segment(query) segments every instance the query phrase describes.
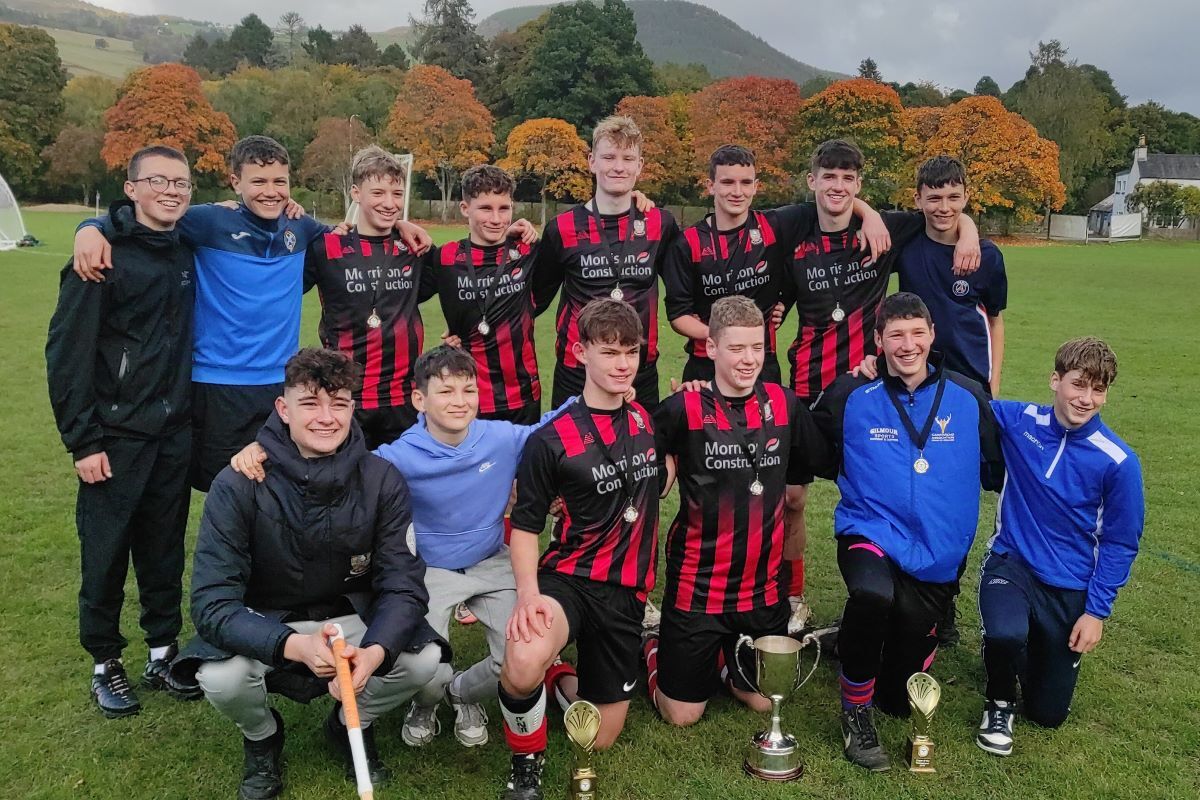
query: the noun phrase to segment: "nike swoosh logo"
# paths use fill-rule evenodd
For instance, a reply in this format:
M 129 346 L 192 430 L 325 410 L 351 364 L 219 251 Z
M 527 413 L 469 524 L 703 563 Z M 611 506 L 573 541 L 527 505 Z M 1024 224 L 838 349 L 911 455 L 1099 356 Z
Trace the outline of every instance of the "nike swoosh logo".
M 250 236 L 251 234 L 245 231 L 242 231 L 235 234 L 231 234 L 231 238 L 235 241 L 237 241 Z
M 494 462 L 483 462 L 480 466 L 478 471 L 481 473 L 485 472 L 493 466 L 494 466 Z
M 1076 670 L 1080 665 L 1082 658 L 1080 657 L 1079 659 L 1075 660 L 1075 661 L 1072 666 Z
M 632 690 L 636 686 L 637 680 L 635 679 L 634 681 L 627 683 L 623 684 L 623 691 L 628 692 Z
M 844 744 L 845 749 L 849 749 L 851 744 L 852 738 L 851 734 L 847 732 L 843 734 Z

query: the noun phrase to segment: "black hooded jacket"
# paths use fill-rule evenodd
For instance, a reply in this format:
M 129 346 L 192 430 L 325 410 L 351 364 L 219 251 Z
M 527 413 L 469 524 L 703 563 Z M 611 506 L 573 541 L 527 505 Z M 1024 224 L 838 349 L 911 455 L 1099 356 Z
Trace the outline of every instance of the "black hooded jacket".
M 124 200 L 113 203 L 105 233 L 112 246 L 113 267 L 102 284 L 78 279 L 70 261 L 61 273 L 59 301 L 50 323 L 46 348 L 47 375 L 51 404 L 63 443 L 77 460 L 104 450 L 104 437 L 151 439 L 173 432 L 190 423 L 191 359 L 194 306 L 193 253 L 173 232 L 154 231 L 136 221 L 132 202 Z
M 191 615 L 201 642 L 192 642 L 180 659 L 217 660 L 237 654 L 278 667 L 290 666 L 283 656 L 284 642 L 293 630 L 284 623 L 291 620 L 321 620 L 356 612 L 369 626 L 360 646 L 379 644 L 388 652 L 379 674 L 389 671 L 399 653 L 418 650 L 438 637 L 425 621 L 428 597 L 424 584 L 425 563 L 408 548 L 407 533 L 411 518 L 409 495 L 404 478 L 391 464 L 367 451 L 359 425 L 352 423 L 349 438 L 335 454 L 319 458 L 303 458 L 278 414 L 272 415 L 257 437 L 269 456 L 266 479 L 260 484 L 226 468 L 215 478 L 206 501 L 195 551 L 192 578 Z

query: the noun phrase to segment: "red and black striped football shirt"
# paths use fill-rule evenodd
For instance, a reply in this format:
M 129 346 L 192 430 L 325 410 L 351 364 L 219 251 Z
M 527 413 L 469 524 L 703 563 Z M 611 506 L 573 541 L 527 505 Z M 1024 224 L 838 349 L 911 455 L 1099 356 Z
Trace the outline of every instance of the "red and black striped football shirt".
M 772 606 L 786 599 L 790 568 L 783 555 L 786 486 L 811 481 L 810 465 L 824 462 L 826 445 L 807 410 L 794 393 L 775 383 L 759 383 L 748 397 L 719 399 L 712 391 L 679 392 L 667 398 L 655 413 L 656 445 L 661 460 L 675 455 L 680 497 L 679 512 L 669 528 L 666 548 L 667 572 L 664 602 L 681 610 L 712 614 L 748 611 Z M 764 491 L 756 496 L 750 488 L 757 475 L 734 426 L 743 432 L 746 447 L 759 456 L 757 477 Z
M 711 215 L 695 225 L 685 229 L 671 246 L 663 270 L 667 318 L 673 320 L 683 316 L 694 315 L 707 325 L 712 304 L 721 297 L 741 295 L 751 298 L 768 319 L 774 306 L 780 299 L 784 265 L 784 248 L 779 246 L 780 215 L 788 212 L 787 208 L 776 211 L 752 211 L 744 225 L 728 231 L 718 230 Z M 699 357 L 707 357 L 706 340 L 688 340 L 685 346 L 686 353 Z M 766 341 L 767 353 L 776 352 L 775 327 L 767 325 Z
M 866 354 L 876 354 L 874 331 L 880 305 L 887 292 L 888 284 L 898 251 L 925 227 L 923 214 L 908 212 L 883 212 L 883 218 L 892 237 L 892 248 L 879 260 L 872 262 L 868 253 L 859 250 L 859 220 L 854 218 L 849 228 L 831 233 L 811 228 L 794 243 L 783 289 L 785 303 L 795 302 L 798 325 L 797 337 L 788 350 L 792 387 L 802 400 L 811 402 L 838 376 L 858 365 Z
M 400 239 L 359 235 L 353 231 L 343 236 L 328 232 L 309 247 L 305 265 L 305 290 L 317 286 L 323 308 L 318 331 L 322 346 L 349 354 L 363 368 L 362 387 L 355 395 L 356 404 L 365 409 L 407 405 L 413 388 L 412 367 L 423 348 L 423 323 L 418 306 L 437 291 L 432 281 L 423 279 L 421 259 L 411 253 Z
M 563 498 L 562 517 L 555 522 L 551 540 L 540 561 L 540 569 L 635 589 L 643 600 L 653 587 L 656 578 L 659 493 L 661 489 L 652 420 L 644 408 L 635 402 L 614 411 L 592 410 L 578 400 L 532 435 L 525 446 L 517 476 L 517 499 L 511 515 L 513 529 L 535 532 L 543 530 L 548 509 L 555 497 Z M 636 520 L 628 521 L 623 514 L 631 504 L 637 512 Z
M 602 230 L 598 228 L 595 214 L 584 206 L 575 206 L 547 224 L 538 268 L 556 276 L 563 283 L 556 320 L 556 357 L 566 368 L 580 367 L 572 352 L 572 346 L 578 339 L 577 320 L 584 306 L 593 299 L 607 297 L 619 285 L 624 299 L 638 312 L 646 339 L 639 367 L 644 369 L 658 358 L 658 276 L 668 248 L 679 232 L 678 226 L 671 213 L 656 207 L 643 214 L 635 209 L 616 215 L 600 215 Z M 614 267 L 611 256 L 615 249 L 622 253 L 624 263 Z
M 480 412 L 486 414 L 515 411 L 531 404 L 540 404 L 541 393 L 534 341 L 533 277 L 538 246 L 514 241 L 495 246 L 470 245 L 469 239 L 443 245 L 436 254 L 434 271 L 440 302 L 450 333 L 461 338 L 464 348 L 473 355 L 477 368 Z M 474 269 L 467 269 L 468 252 L 472 256 Z M 486 319 L 487 333 L 480 331 L 480 323 Z

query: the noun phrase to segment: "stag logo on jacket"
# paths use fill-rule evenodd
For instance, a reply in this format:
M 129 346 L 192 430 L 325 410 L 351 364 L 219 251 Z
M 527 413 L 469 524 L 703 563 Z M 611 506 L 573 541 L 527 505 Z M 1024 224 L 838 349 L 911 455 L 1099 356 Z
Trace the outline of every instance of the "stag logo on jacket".
M 931 440 L 937 442 L 951 442 L 955 441 L 955 436 L 954 432 L 946 432 L 949 426 L 952 418 L 952 414 L 948 414 L 944 417 L 935 417 L 935 421 L 939 430 L 931 436 Z
M 369 572 L 372 556 L 370 552 L 358 555 L 354 555 L 350 557 L 350 572 L 347 580 L 361 576 Z
M 295 233 L 289 229 L 285 231 L 283 239 L 285 246 L 289 252 L 294 252 L 297 244 L 297 241 Z

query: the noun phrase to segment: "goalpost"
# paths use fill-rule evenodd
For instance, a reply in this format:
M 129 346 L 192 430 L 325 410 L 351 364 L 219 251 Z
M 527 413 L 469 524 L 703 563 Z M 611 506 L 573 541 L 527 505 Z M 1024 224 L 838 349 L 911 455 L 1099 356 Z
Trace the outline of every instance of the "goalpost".
M 0 174 L 0 250 L 8 250 L 15 249 L 19 243 L 27 234 L 17 201 L 10 187 Z
M 404 204 L 401 218 L 406 222 L 409 218 L 409 212 L 411 193 L 413 157 L 412 153 L 396 153 L 395 156 L 405 168 L 406 181 L 405 181 Z M 346 212 L 344 222 L 349 225 L 353 225 L 357 223 L 358 204 L 352 200 Z

